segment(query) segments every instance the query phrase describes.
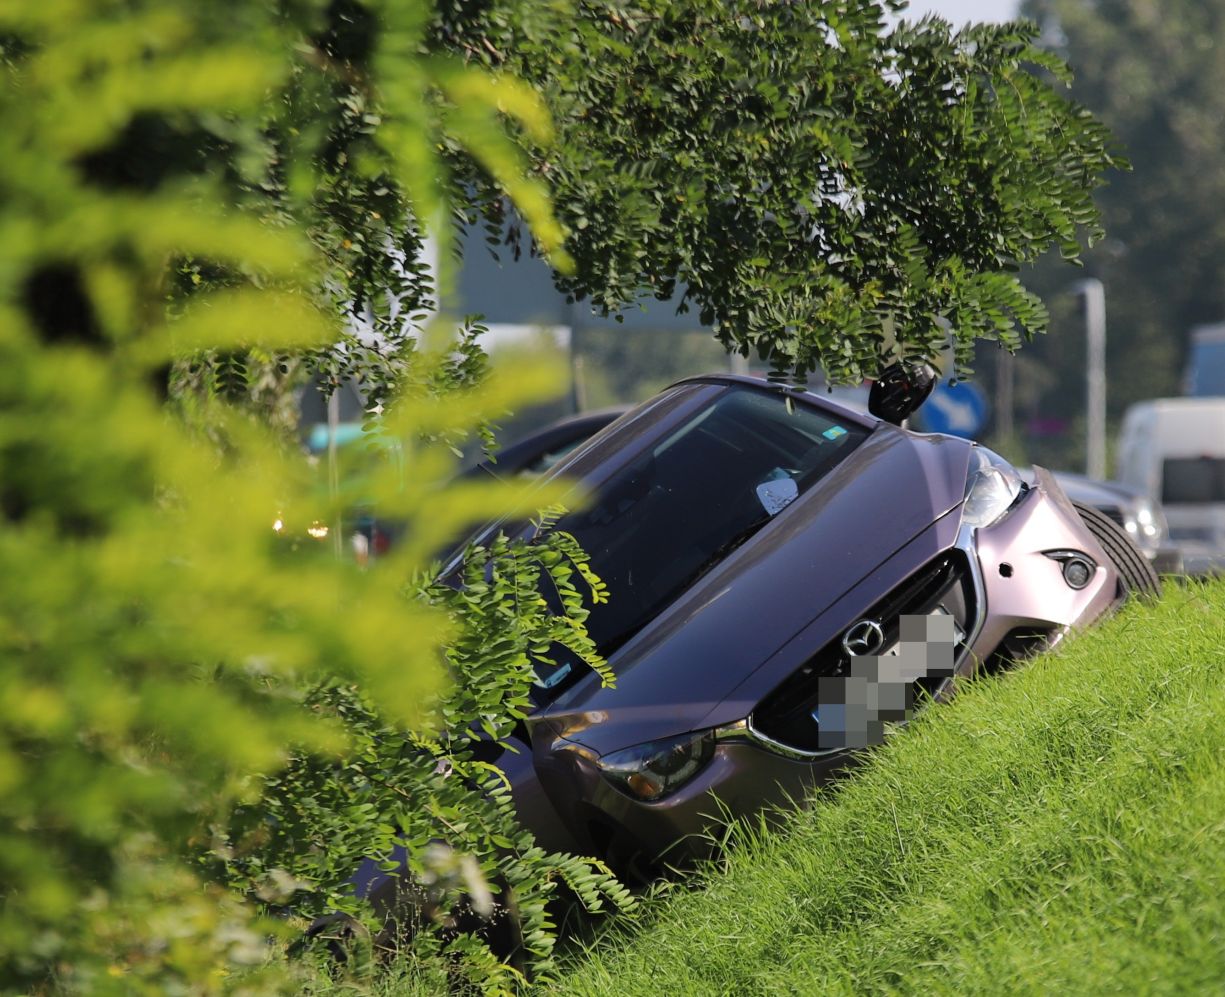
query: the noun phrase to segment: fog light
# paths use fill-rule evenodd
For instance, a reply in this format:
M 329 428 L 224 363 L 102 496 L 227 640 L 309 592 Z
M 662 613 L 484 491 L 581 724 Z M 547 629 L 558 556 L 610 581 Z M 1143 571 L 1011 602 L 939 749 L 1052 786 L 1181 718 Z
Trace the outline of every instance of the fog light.
M 1044 551 L 1045 556 L 1060 563 L 1064 580 L 1069 587 L 1075 590 L 1080 590 L 1086 587 L 1094 576 L 1097 565 L 1087 554 L 1074 550 L 1061 549 Z
M 1089 582 L 1093 576 L 1094 572 L 1093 566 L 1081 558 L 1071 558 L 1063 562 L 1063 575 L 1066 583 L 1075 590 L 1083 589 Z

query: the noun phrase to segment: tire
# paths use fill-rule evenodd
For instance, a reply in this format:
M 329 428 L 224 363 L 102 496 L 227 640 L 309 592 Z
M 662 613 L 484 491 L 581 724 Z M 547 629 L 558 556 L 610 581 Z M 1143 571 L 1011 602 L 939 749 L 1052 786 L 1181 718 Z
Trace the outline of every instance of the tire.
M 312 948 L 327 956 L 333 967 L 353 969 L 371 966 L 375 959 L 385 961 L 399 955 L 420 931 L 431 930 L 445 943 L 461 935 L 472 935 L 484 941 L 497 959 L 529 978 L 531 970 L 527 963 L 521 918 L 506 878 L 498 873 L 491 882 L 508 901 L 495 903 L 492 915 L 479 914 L 474 908 L 469 894 L 462 893 L 451 907 L 440 907 L 438 891 L 419 886 L 402 866 L 364 897 L 383 926 L 374 936 L 358 919 L 344 913 L 332 913 L 317 918 L 290 950 L 294 955 Z
M 1156 598 L 1161 594 L 1161 582 L 1152 565 L 1122 528 L 1105 514 L 1096 508 L 1076 502 L 1072 502 L 1082 521 L 1102 547 L 1117 569 L 1120 577 L 1121 601 L 1131 597 Z
M 372 954 L 372 940 L 369 932 L 361 922 L 347 914 L 333 913 L 316 918 L 301 937 L 289 947 L 290 957 L 297 957 L 312 949 L 325 955 L 332 966 L 353 968 L 370 964 Z

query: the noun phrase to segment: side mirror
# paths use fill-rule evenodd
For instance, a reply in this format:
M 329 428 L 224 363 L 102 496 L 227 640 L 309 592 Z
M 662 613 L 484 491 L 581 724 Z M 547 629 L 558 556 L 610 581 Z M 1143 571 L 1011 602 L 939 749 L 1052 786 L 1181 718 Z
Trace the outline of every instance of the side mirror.
M 936 371 L 929 365 L 908 366 L 898 363 L 885 368 L 870 389 L 868 405 L 869 412 L 878 418 L 898 426 L 921 406 L 934 389 L 938 379 Z

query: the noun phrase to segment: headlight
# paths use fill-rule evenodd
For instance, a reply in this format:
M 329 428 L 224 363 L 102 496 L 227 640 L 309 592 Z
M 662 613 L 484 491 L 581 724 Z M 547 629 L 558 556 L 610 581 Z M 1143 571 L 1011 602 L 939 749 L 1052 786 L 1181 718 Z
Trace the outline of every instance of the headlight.
M 972 450 L 971 465 L 967 479 L 962 515 L 963 522 L 974 527 L 986 527 L 999 520 L 1023 492 L 1026 487 L 1013 467 L 993 452 L 976 445 Z
M 1137 500 L 1131 510 L 1126 514 L 1124 524 L 1127 531 L 1139 543 L 1158 541 L 1163 532 L 1152 502 L 1148 499 L 1143 498 Z
M 616 787 L 636 799 L 653 801 L 661 799 L 690 781 L 710 761 L 714 748 L 713 732 L 705 731 L 650 742 L 611 753 L 600 758 L 598 763 L 605 777 Z

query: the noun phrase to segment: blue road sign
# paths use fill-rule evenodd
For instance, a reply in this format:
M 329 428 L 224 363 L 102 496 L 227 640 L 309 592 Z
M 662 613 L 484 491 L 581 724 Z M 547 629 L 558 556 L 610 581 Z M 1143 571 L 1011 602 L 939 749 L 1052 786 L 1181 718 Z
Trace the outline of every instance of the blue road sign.
M 986 421 L 989 407 L 985 395 L 977 385 L 965 382 L 950 383 L 940 382 L 915 416 L 924 431 L 943 433 L 972 439 L 981 431 Z

